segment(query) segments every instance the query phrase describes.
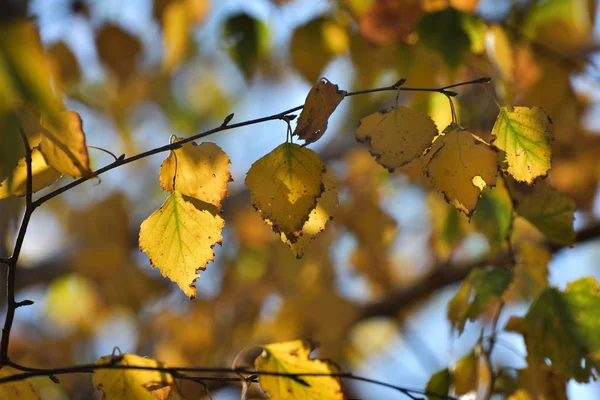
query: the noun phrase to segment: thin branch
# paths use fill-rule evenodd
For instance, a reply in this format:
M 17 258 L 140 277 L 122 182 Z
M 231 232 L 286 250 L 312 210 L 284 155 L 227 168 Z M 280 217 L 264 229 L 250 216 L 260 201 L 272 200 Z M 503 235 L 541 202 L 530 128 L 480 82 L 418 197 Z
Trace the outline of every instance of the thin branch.
M 275 120 L 285 120 L 288 115 L 295 112 L 303 109 L 305 105 L 300 105 L 284 111 L 268 116 L 232 124 L 228 124 L 229 115 L 223 123 L 217 127 L 181 140 L 175 143 L 169 144 L 147 151 L 138 154 L 128 158 L 119 158 L 112 163 L 95 171 L 89 176 L 82 177 L 51 192 L 46 195 L 39 198 L 32 204 L 36 207 L 57 196 L 85 182 L 91 178 L 96 177 L 115 168 L 150 156 L 156 154 L 180 148 L 184 144 L 196 140 L 224 131 Z M 490 80 L 485 77 L 474 80 L 457 83 L 446 87 L 432 88 L 419 88 L 403 87 L 404 80 L 400 80 L 396 84 L 389 86 L 347 93 L 345 97 L 349 97 L 369 93 L 384 91 L 406 91 L 435 92 L 444 94 L 450 96 L 455 96 L 456 93 L 445 89 L 449 87 L 455 87 L 479 83 L 483 80 Z

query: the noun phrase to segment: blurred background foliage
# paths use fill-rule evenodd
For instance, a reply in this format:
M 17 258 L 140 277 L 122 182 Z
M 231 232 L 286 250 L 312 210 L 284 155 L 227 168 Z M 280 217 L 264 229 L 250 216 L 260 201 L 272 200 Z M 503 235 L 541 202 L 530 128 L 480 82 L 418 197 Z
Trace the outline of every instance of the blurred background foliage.
M 424 387 L 431 374 L 471 351 L 486 320 L 469 325 L 461 339 L 451 335 L 445 307 L 461 281 L 478 261 L 482 266 L 507 249 L 503 235 L 511 221 L 504 187 L 485 192 L 470 223 L 431 188 L 416 162 L 388 174 L 353 138 L 359 118 L 398 102 L 430 114 L 440 129 L 452 121 L 447 99 L 439 94 L 403 92 L 398 96 L 382 93 L 348 98 L 333 115 L 327 134 L 314 147 L 336 176 L 341 202 L 334 219 L 299 261 L 250 207 L 242 182 L 250 164 L 285 140 L 286 125 L 278 121 L 218 134 L 212 138 L 231 156 L 233 179 L 224 208 L 227 224 L 217 256 L 197 282 L 198 298 L 190 302 L 169 280 L 162 278 L 137 249 L 138 226 L 163 200 L 157 178 L 161 157 L 150 157 L 116 170 L 53 199 L 35 214 L 24 245 L 18 279 L 19 297 L 34 299 L 35 306 L 19 310 L 11 344 L 11 358 L 29 365 L 56 366 L 87 362 L 112 352 L 113 346 L 179 366 L 228 366 L 245 345 L 310 337 L 320 342 L 319 356 L 337 359 L 346 369 L 398 384 Z M 2 2 L 0 34 L 0 180 L 6 178 L 24 152 L 18 132 L 22 128 L 34 146 L 40 139 L 40 111 L 50 124 L 64 107 L 80 112 L 88 144 L 128 156 L 168 143 L 170 135 L 187 136 L 219 125 L 231 111 L 236 121 L 268 115 L 302 103 L 310 87 L 323 75 L 347 91 L 392 84 L 403 77 L 411 87 L 435 87 L 487 75 L 494 78 L 488 88 L 502 105 L 542 106 L 552 118 L 554 135 L 551 180 L 554 187 L 577 201 L 576 230 L 599 224 L 600 135 L 597 2 L 584 0 L 291 0 L 134 0 L 15 0 Z M 598 244 L 594 242 L 553 253 L 537 229 L 521 218 L 516 220 L 512 241 L 523 264 L 539 266 L 533 273 L 524 266 L 507 298 L 512 314 L 522 314 L 539 289 L 591 274 L 600 277 Z M 478 85 L 461 88 L 457 103 L 460 124 L 487 140 L 498 110 L 492 98 Z M 45 399 L 89 399 L 95 395 L 88 376 L 64 376 L 59 386 L 42 379 L 35 381 Z M 22 210 L 23 199 L 0 200 L 0 256 L 8 256 Z M 495 352 L 495 363 L 508 369 L 524 366 L 524 345 L 518 336 L 507 334 Z M 349 390 L 362 398 L 393 398 L 398 394 L 353 384 Z M 568 385 L 572 398 L 598 398 L 598 385 Z M 214 399 L 239 398 L 239 388 L 212 387 Z M 89 149 L 95 169 L 112 161 L 110 155 Z M 190 399 L 204 395 L 198 386 L 183 386 Z M 71 180 L 65 176 L 52 189 Z

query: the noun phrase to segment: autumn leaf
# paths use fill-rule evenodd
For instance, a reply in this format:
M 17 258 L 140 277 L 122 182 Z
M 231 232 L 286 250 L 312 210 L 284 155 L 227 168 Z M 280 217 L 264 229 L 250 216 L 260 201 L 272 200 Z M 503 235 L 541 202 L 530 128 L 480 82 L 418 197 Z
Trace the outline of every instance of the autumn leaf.
M 190 22 L 188 18 L 188 9 L 186 1 L 173 1 L 166 5 L 162 15 L 163 29 L 163 42 L 164 52 L 162 64 L 163 69 L 168 72 L 172 72 L 186 56 L 190 47 L 191 41 L 189 30 L 190 28 Z
M 293 134 L 298 136 L 301 139 L 305 140 L 305 145 L 316 141 L 321 138 L 327 128 L 329 117 L 334 111 L 345 96 L 346 92 L 338 89 L 338 86 L 332 83 L 323 77 L 310 91 L 305 101 L 304 107 L 301 113 L 295 130 Z
M 229 17 L 225 23 L 224 30 L 224 37 L 229 45 L 229 53 L 232 59 L 238 67 L 243 73 L 246 80 L 250 80 L 256 72 L 262 57 L 268 48 L 269 42 L 269 38 L 268 27 L 262 22 L 245 13 L 241 13 Z
M 252 204 L 260 212 L 263 219 L 271 221 L 273 230 L 283 233 L 289 241 L 293 242 L 297 240 L 299 233 L 315 207 L 324 190 L 323 177 L 325 166 L 316 153 L 311 150 L 293 143 L 284 143 L 254 163 L 248 172 L 245 182 L 250 191 Z
M 3 399 L 36 400 L 40 400 L 41 398 L 34 388 L 30 381 L 23 380 L 19 381 L 9 382 L 0 385 L 0 398 Z M 23 371 L 16 370 L 5 365 L 0 371 L 0 380 L 20 373 Z
M 229 169 L 230 160 L 226 153 L 216 144 L 209 142 L 204 142 L 197 146 L 194 142 L 189 142 L 182 145 L 182 147 L 171 151 L 169 155 L 163 162 L 160 169 L 160 184 L 163 189 L 170 192 L 177 191 L 182 194 L 213 205 L 220 209 L 223 200 L 227 193 L 227 184 L 232 181 Z M 174 143 L 183 139 L 175 138 Z
M 497 155 L 493 148 L 476 136 L 452 123 L 434 142 L 432 146 L 423 159 L 425 172 L 434 188 L 443 194 L 447 201 L 470 217 L 472 214 L 484 188 L 494 186 L 496 182 L 497 166 Z
M 594 376 L 592 369 L 598 370 L 600 363 L 600 339 L 597 334 L 600 328 L 600 321 L 597 317 L 597 311 L 600 306 L 600 286 L 592 277 L 578 279 L 568 284 L 566 290 L 562 292 L 555 288 L 544 289 L 531 306 L 523 320 L 519 323 L 510 319 L 507 329 L 520 331 L 524 336 L 528 353 L 540 360 L 548 359 L 551 363 L 554 372 L 568 378 L 572 377 L 578 382 L 587 382 Z
M 51 184 L 61 177 L 61 174 L 49 165 L 38 147 L 32 149 L 31 159 L 32 161 L 32 190 L 35 192 L 40 190 Z M 0 184 L 0 199 L 6 198 L 12 196 L 25 196 L 27 189 L 27 166 L 26 159 L 23 158 L 18 161 L 17 165 L 12 172 L 10 176 L 3 180 Z
M 552 256 L 548 248 L 545 246 L 526 242 L 521 244 L 517 258 L 517 262 L 514 269 L 514 285 L 519 294 L 527 298 L 535 298 L 542 290 L 548 286 L 548 265 Z
M 492 379 L 488 358 L 482 350 L 481 345 L 477 344 L 475 348 L 468 354 L 457 361 L 452 371 L 452 378 L 454 389 L 454 393 L 459 396 L 467 395 L 467 393 L 476 392 L 476 398 L 481 399 L 489 398 L 489 391 L 491 387 Z
M 517 181 L 521 181 L 531 184 L 535 178 L 546 175 L 551 165 L 551 135 L 549 131 L 551 120 L 542 108 L 536 107 L 531 108 L 525 107 L 513 107 L 515 109 L 501 108 L 491 134 L 495 135 L 494 145 L 505 152 L 508 165 L 508 171 Z
M 437 127 L 429 116 L 402 106 L 398 106 L 388 111 L 378 112 L 368 115 L 360 120 L 356 133 L 356 139 L 360 142 L 365 142 L 369 145 L 371 154 L 376 158 L 377 162 L 392 171 L 397 168 L 407 164 L 421 155 L 430 146 L 433 139 L 437 134 Z
M 290 374 L 299 373 L 332 374 L 341 373 L 340 368 L 331 361 L 318 359 L 310 359 L 309 355 L 313 349 L 308 342 L 300 340 L 277 343 L 265 345 L 263 353 L 254 361 L 255 368 L 261 371 Z M 305 376 L 292 377 L 264 375 L 259 375 L 259 383 L 262 389 L 269 394 L 271 398 L 280 400 L 291 399 L 315 399 L 340 400 L 344 399 L 343 389 L 339 378 L 323 376 Z
M 567 393 L 567 380 L 553 372 L 551 367 L 547 366 L 544 361 L 538 360 L 530 356 L 527 359 L 527 367 L 518 370 L 518 390 L 509 397 L 508 400 L 532 400 L 543 399 L 568 400 Z
M 485 41 L 486 45 L 486 52 L 488 57 L 497 71 L 498 71 L 501 78 L 510 82 L 513 78 L 514 72 L 514 59 L 511 41 L 503 27 L 499 24 L 494 24 L 488 28 Z
M 124 400 L 128 399 L 149 400 L 165 399 L 163 388 L 171 386 L 175 383 L 170 373 L 153 370 L 133 369 L 121 369 L 99 368 L 94 371 L 93 381 L 95 387 L 101 390 L 104 394 L 103 400 Z M 115 356 L 111 355 L 105 356 L 97 360 L 96 364 L 100 365 L 112 363 L 117 366 L 128 367 L 165 368 L 165 365 L 150 358 L 143 357 L 133 354 L 125 354 L 119 357 L 118 361 L 114 361 Z
M 499 268 L 491 268 L 487 269 L 475 269 L 468 275 L 455 295 L 450 301 L 448 305 L 448 318 L 452 325 L 452 329 L 457 329 L 459 334 L 462 334 L 467 320 L 473 321 L 481 315 L 492 304 L 500 300 L 503 294 L 512 281 L 513 275 L 510 271 Z
M 511 186 L 511 193 L 516 203 L 516 213 L 526 219 L 539 229 L 548 239 L 556 243 L 564 245 L 569 245 L 573 244 L 576 236 L 573 225 L 574 217 L 576 206 L 573 200 L 567 196 L 562 194 L 557 191 L 545 180 L 537 180 L 533 187 L 529 187 L 523 184 L 515 184 Z
M 423 12 L 421 2 L 421 0 L 411 0 L 399 2 L 394 0 L 378 0 L 373 2 L 370 8 L 359 17 L 359 28 L 361 33 L 366 39 L 375 44 L 380 45 L 395 43 L 406 39 L 412 31 L 415 24 Z
M 486 236 L 491 249 L 493 251 L 506 247 L 508 243 L 510 230 L 512 224 L 513 212 L 511 199 L 502 183 L 491 189 L 487 188 L 483 190 L 482 195 L 478 202 L 473 216 L 473 220 L 478 230 Z
M 163 276 L 167 277 L 177 284 L 186 295 L 193 299 L 196 293 L 194 282 L 199 276 L 198 271 L 206 269 L 206 264 L 214 259 L 213 245 L 221 242 L 221 231 L 225 223 L 221 216 L 213 214 L 205 208 L 198 208 L 191 202 L 185 199 L 181 193 L 174 191 L 167 199 L 163 205 L 142 223 L 139 236 L 139 249 L 147 254 L 152 265 L 159 268 Z
M 130 33 L 118 26 L 110 23 L 106 23 L 101 27 L 96 36 L 96 44 L 98 55 L 102 61 L 115 75 L 120 82 L 124 81 L 135 73 L 137 58 L 142 49 L 140 41 Z M 115 43 L 120 44 L 115 47 Z
M 318 200 L 315 208 L 311 211 L 308 219 L 303 226 L 298 238 L 294 242 L 290 241 L 284 233 L 281 233 L 281 240 L 289 246 L 297 258 L 302 258 L 306 250 L 315 237 L 325 229 L 327 222 L 333 218 L 333 212 L 338 204 L 338 196 L 337 191 L 330 173 L 326 172 L 323 175 L 324 192 Z
M 90 167 L 85 135 L 83 129 L 81 117 L 75 111 L 68 111 L 61 114 L 62 123 L 59 129 L 43 124 L 42 137 L 40 144 L 40 150 L 49 165 L 61 173 L 75 177 L 90 176 L 92 172 Z
M 438 371 L 431 376 L 426 386 L 425 392 L 433 394 L 428 396 L 428 400 L 437 400 L 441 397 L 447 396 L 449 392 L 451 383 L 452 383 L 452 378 L 449 370 L 448 368 Z

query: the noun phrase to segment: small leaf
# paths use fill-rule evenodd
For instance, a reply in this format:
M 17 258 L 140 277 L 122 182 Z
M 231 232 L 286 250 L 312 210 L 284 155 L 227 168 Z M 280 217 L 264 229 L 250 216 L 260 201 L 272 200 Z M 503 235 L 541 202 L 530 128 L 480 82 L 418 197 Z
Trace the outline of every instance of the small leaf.
M 40 397 L 29 380 L 23 380 L 21 381 L 7 382 L 0 385 L 0 399 L 8 399 L 31 400 L 40 400 Z M 6 378 L 10 376 L 18 374 L 22 372 L 6 366 L 4 366 L 0 371 L 0 379 Z
M 98 55 L 102 61 L 115 75 L 119 81 L 124 81 L 135 73 L 137 60 L 138 56 L 142 49 L 140 41 L 131 34 L 120 27 L 109 23 L 101 27 L 96 36 L 96 43 Z M 118 46 L 114 45 L 118 42 Z
M 190 33 L 190 21 L 188 17 L 188 9 L 186 1 L 173 1 L 168 3 L 163 12 L 162 18 L 163 26 L 163 43 L 164 51 L 162 65 L 164 70 L 170 72 L 174 70 L 185 57 L 189 50 L 191 42 Z
M 310 91 L 305 101 L 304 107 L 301 113 L 295 130 L 293 134 L 298 136 L 301 139 L 305 140 L 305 145 L 317 141 L 325 133 L 328 123 L 328 119 L 345 96 L 346 92 L 338 89 L 338 86 L 332 83 L 323 77 Z
M 246 80 L 250 80 L 256 72 L 261 58 L 267 49 L 269 40 L 268 29 L 266 25 L 262 22 L 245 13 L 242 13 L 229 17 L 225 23 L 224 32 L 225 39 L 230 45 L 229 50 L 230 56 L 243 73 Z
M 494 186 L 496 182 L 497 164 L 497 155 L 493 148 L 476 136 L 452 123 L 434 142 L 431 148 L 423 159 L 425 172 L 435 189 L 443 193 L 446 200 L 468 216 L 471 216 L 485 186 Z
M 546 175 L 551 165 L 551 135 L 549 131 L 551 120 L 542 108 L 536 107 L 531 108 L 525 107 L 516 107 L 511 111 L 505 107 L 501 109 L 492 131 L 495 136 L 494 145 L 505 152 L 508 165 L 508 171 L 517 181 L 521 181 L 531 184 L 535 178 Z
M 123 400 L 127 399 L 150 400 L 164 399 L 166 396 L 159 396 L 165 393 L 155 389 L 171 386 L 175 383 L 171 373 L 152 370 L 132 369 L 98 369 L 94 371 L 93 381 L 95 387 L 101 390 L 104 394 L 103 400 Z M 125 354 L 114 364 L 119 366 L 128 367 L 164 368 L 165 365 L 152 359 L 143 357 L 133 354 Z M 107 355 L 97 360 L 96 364 L 105 364 L 110 363 L 114 360 L 112 355 Z M 159 393 L 152 393 L 155 391 Z
M 490 391 L 492 384 L 492 376 L 488 359 L 485 353 L 483 352 L 480 343 L 469 354 L 457 361 L 452 373 L 454 388 L 454 393 L 460 397 L 469 393 L 475 392 L 475 398 L 480 399 L 486 399 L 490 397 Z
M 300 340 L 277 343 L 265 345 L 263 353 L 254 361 L 255 368 L 261 371 L 294 374 L 295 373 L 309 373 L 322 374 L 341 373 L 340 368 L 331 361 L 318 359 L 310 359 L 309 355 L 313 349 L 308 342 Z M 280 400 L 293 399 L 310 399 L 341 400 L 345 398 L 342 386 L 339 378 L 324 376 L 304 376 L 292 377 L 259 375 L 259 382 L 262 389 L 269 394 L 271 398 Z
M 537 296 L 539 292 L 548 286 L 548 265 L 551 259 L 551 254 L 547 247 L 548 246 L 526 243 L 522 243 L 517 258 L 517 263 L 514 270 L 514 281 L 515 287 L 519 294 L 527 298 L 533 298 Z
M 533 187 L 516 184 L 511 186 L 511 194 L 516 204 L 516 213 L 525 218 L 535 226 L 550 240 L 556 243 L 564 245 L 569 245 L 573 244 L 576 236 L 573 226 L 574 214 L 576 206 L 573 200 L 557 191 L 545 180 L 537 180 Z
M 41 190 L 54 182 L 61 177 L 60 173 L 50 166 L 47 163 L 39 148 L 36 147 L 32 149 L 31 159 L 32 157 L 32 186 L 33 192 Z M 27 189 L 27 168 L 26 159 L 23 158 L 18 161 L 17 165 L 10 176 L 0 183 L 0 199 L 6 198 L 12 196 L 25 196 Z
M 184 199 L 181 193 L 174 191 L 167 199 L 163 205 L 141 224 L 139 239 L 140 250 L 144 252 L 149 256 L 151 264 L 159 268 L 163 276 L 167 277 L 177 284 L 187 296 L 193 299 L 196 293 L 194 282 L 199 276 L 198 271 L 206 269 L 206 264 L 214 259 L 213 245 L 221 242 L 221 231 L 225 223 L 219 215 L 214 215 L 205 208 L 198 208 L 191 202 Z
M 543 361 L 537 360 L 533 357 L 529 356 L 527 359 L 527 367 L 518 370 L 518 381 L 519 389 L 508 398 L 508 400 L 534 400 L 541 399 L 568 400 L 567 393 L 567 380 L 554 372 L 551 367 L 548 367 Z
M 318 200 L 316 206 L 311 212 L 300 233 L 300 235 L 294 243 L 288 240 L 285 234 L 281 232 L 281 240 L 289 246 L 297 258 L 302 258 L 306 250 L 315 237 L 325 229 L 327 222 L 333 218 L 333 212 L 338 204 L 338 194 L 331 175 L 326 171 L 323 175 L 324 192 Z
M 395 43 L 405 40 L 409 34 L 413 31 L 413 27 L 423 12 L 421 2 L 421 0 L 405 0 L 401 2 L 393 0 L 381 0 L 379 1 L 374 1 L 368 10 L 361 15 L 359 19 L 359 28 L 361 33 L 368 41 L 377 45 L 383 45 Z
M 377 162 L 392 171 L 397 168 L 407 164 L 421 155 L 430 146 L 433 139 L 437 134 L 437 127 L 429 116 L 402 106 L 398 106 L 388 111 L 376 112 L 361 119 L 356 132 L 356 139 L 360 142 L 366 142 L 370 147 L 371 154 L 376 158 Z
M 431 394 L 436 394 L 434 395 L 428 395 L 428 400 L 437 400 L 441 398 L 447 397 L 449 393 L 451 382 L 451 376 L 450 372 L 447 368 L 437 372 L 431 376 L 427 384 L 425 391 Z
M 324 190 L 323 177 L 325 166 L 316 153 L 311 150 L 293 143 L 284 143 L 254 163 L 248 172 L 245 183 L 250 190 L 252 204 L 260 212 L 263 219 L 271 221 L 273 230 L 285 234 L 288 240 L 292 242 L 296 241 L 301 230 Z
M 511 200 L 504 186 L 501 184 L 491 189 L 486 188 L 482 193 L 482 195 L 476 207 L 474 214 L 473 219 L 479 231 L 483 233 L 488 239 L 490 247 L 493 251 L 506 247 L 509 239 L 508 237 L 512 221 L 512 205 Z
M 160 171 L 160 184 L 163 189 L 170 192 L 177 191 L 184 195 L 192 197 L 215 206 L 220 209 L 223 200 L 227 193 L 227 184 L 232 180 L 229 170 L 230 159 L 220 147 L 210 142 L 204 142 L 198 145 L 192 142 L 184 143 L 181 148 L 171 151 L 168 157 L 163 161 Z M 176 137 L 174 143 L 183 140 Z
M 500 300 L 503 294 L 513 280 L 513 274 L 509 271 L 499 268 L 475 269 L 468 275 L 455 295 L 450 301 L 448 305 L 448 318 L 452 324 L 452 329 L 457 329 L 459 334 L 462 334 L 466 321 L 473 321 L 495 302 Z
M 42 137 L 40 144 L 40 150 L 49 164 L 60 173 L 70 175 L 74 177 L 90 176 L 92 172 L 90 168 L 89 159 L 86 143 L 85 133 L 83 132 L 82 121 L 79 115 L 74 110 L 61 113 L 62 121 L 61 127 L 57 129 L 43 124 Z

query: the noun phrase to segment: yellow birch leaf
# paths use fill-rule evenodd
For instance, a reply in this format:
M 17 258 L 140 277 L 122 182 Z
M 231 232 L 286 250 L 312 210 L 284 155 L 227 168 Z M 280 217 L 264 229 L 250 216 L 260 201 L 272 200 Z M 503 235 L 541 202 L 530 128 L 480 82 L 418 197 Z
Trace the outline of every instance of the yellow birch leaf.
M 333 218 L 333 211 L 338 204 L 338 197 L 337 190 L 329 173 L 325 172 L 323 176 L 324 192 L 318 200 L 316 206 L 311 212 L 308 219 L 304 225 L 297 240 L 294 242 L 289 241 L 284 233 L 281 233 L 281 240 L 289 246 L 297 258 L 302 258 L 306 250 L 315 237 L 325 229 L 327 222 Z
M 130 33 L 118 26 L 113 24 L 107 23 L 101 27 L 96 36 L 96 43 L 98 55 L 104 64 L 110 68 L 110 69 L 121 82 L 133 75 L 136 71 L 137 57 L 142 50 L 142 46 L 139 40 Z M 118 46 L 114 45 L 118 42 Z
M 192 197 L 215 206 L 220 209 L 223 200 L 227 193 L 227 183 L 232 180 L 229 170 L 230 159 L 224 151 L 214 143 L 206 142 L 197 145 L 192 142 L 187 142 L 180 148 L 170 152 L 169 156 L 163 161 L 160 171 L 160 184 L 163 189 L 170 192 L 177 191 L 184 195 Z M 177 137 L 175 141 L 183 140 Z
M 123 400 L 127 399 L 148 400 L 155 400 L 160 399 L 161 391 L 155 389 L 161 388 L 172 385 L 174 381 L 172 375 L 167 372 L 156 371 L 152 370 L 130 369 L 98 369 L 94 371 L 93 380 L 94 386 L 99 389 L 104 393 L 103 400 Z M 164 368 L 165 365 L 155 360 L 143 357 L 133 354 L 124 354 L 120 360 L 114 365 L 123 366 L 158 368 Z M 113 358 L 112 354 L 102 357 L 97 360 L 96 364 L 106 364 L 111 362 Z M 154 390 L 159 393 L 153 393 Z
M 264 346 L 264 351 L 254 362 L 256 368 L 261 371 L 292 374 L 297 373 L 309 373 L 322 374 L 341 373 L 340 367 L 328 360 L 310 359 L 309 355 L 313 349 L 308 342 L 300 340 L 269 344 Z M 339 378 L 323 376 L 309 376 L 287 377 L 281 376 L 259 375 L 259 382 L 262 389 L 269 394 L 272 399 L 282 400 L 291 399 L 301 399 L 340 400 L 345 399 L 342 386 Z
M 421 156 L 426 149 L 430 147 L 434 138 L 438 133 L 436 125 L 429 116 L 402 106 L 398 106 L 390 110 L 371 114 L 361 119 L 356 132 L 356 139 L 360 142 L 365 142 L 369 145 L 371 154 L 376 158 L 377 162 L 392 172 L 396 168 L 400 167 Z
M 85 135 L 82 128 L 82 121 L 78 113 L 71 111 L 61 113 L 62 121 L 61 128 L 55 128 L 43 124 L 42 137 L 40 144 L 40 150 L 49 165 L 61 173 L 76 177 L 89 176 L 92 172 L 90 167 Z
M 38 191 L 55 182 L 62 175 L 47 163 L 39 148 L 39 147 L 32 148 L 32 186 L 33 192 Z M 25 196 L 27 188 L 27 167 L 25 157 L 18 161 L 17 165 L 12 172 L 10 176 L 0 183 L 0 199 L 6 198 L 12 196 Z
M 485 39 L 486 45 L 486 52 L 488 57 L 494 66 L 500 73 L 501 77 L 506 80 L 512 81 L 514 73 L 514 62 L 513 51 L 511 41 L 504 29 L 500 24 L 494 24 L 488 28 Z
M 338 89 L 338 86 L 332 83 L 323 77 L 310 91 L 305 101 L 304 107 L 300 115 L 297 126 L 293 134 L 298 136 L 301 139 L 305 140 L 305 145 L 316 141 L 322 137 L 326 130 L 328 123 L 328 119 L 345 96 L 346 92 Z
M 497 155 L 495 150 L 478 137 L 452 123 L 434 142 L 431 148 L 423 159 L 425 171 L 435 189 L 442 193 L 448 202 L 470 217 L 474 210 L 485 186 L 494 186 L 496 182 L 497 164 Z
M 23 380 L 12 382 L 4 383 L 0 385 L 0 399 L 8 399 L 31 400 L 39 400 L 40 396 L 36 392 L 30 381 Z M 6 366 L 4 366 L 0 371 L 0 379 L 8 377 L 22 372 Z
M 348 39 L 342 35 L 339 35 L 340 31 L 336 23 L 325 17 L 318 17 L 296 28 L 292 36 L 289 48 L 290 54 L 290 58 L 294 67 L 304 79 L 311 83 L 318 80 L 323 70 L 344 46 L 343 41 Z
M 219 215 L 214 215 L 206 209 L 200 209 L 190 202 L 184 199 L 181 193 L 174 191 L 167 199 L 163 205 L 142 223 L 140 230 L 139 241 L 140 250 L 147 254 L 152 265 L 159 268 L 163 276 L 167 277 L 177 284 L 187 296 L 193 299 L 196 293 L 194 282 L 199 276 L 198 271 L 206 269 L 206 264 L 214 259 L 213 246 L 222 240 L 221 231 L 225 223 Z
M 190 22 L 188 18 L 186 2 L 180 0 L 171 2 L 166 7 L 163 16 L 163 40 L 164 50 L 162 67 L 166 71 L 173 71 L 176 66 L 183 60 L 188 51 L 190 43 L 189 28 Z
M 259 211 L 264 220 L 270 220 L 274 231 L 285 234 L 288 240 L 292 242 L 296 241 L 301 230 L 324 190 L 323 177 L 325 166 L 316 153 L 311 150 L 293 143 L 284 143 L 254 163 L 248 172 L 245 182 L 250 191 L 252 204 Z
M 544 399 L 567 400 L 567 379 L 556 373 L 552 368 L 547 366 L 544 362 L 536 359 L 530 355 L 527 359 L 527 367 L 523 369 L 518 369 L 518 379 L 519 389 L 508 398 L 508 400 L 531 400 Z
M 506 108 L 501 109 L 491 133 L 495 136 L 494 145 L 505 152 L 508 165 L 508 172 L 518 181 L 523 181 L 531 184 L 535 178 L 546 175 L 551 165 L 551 135 L 549 131 L 550 119 L 543 109 L 536 107 L 531 108 L 525 107 L 515 107 L 512 111 Z

